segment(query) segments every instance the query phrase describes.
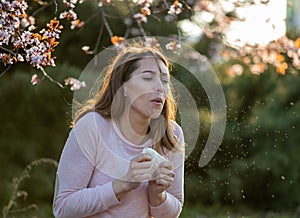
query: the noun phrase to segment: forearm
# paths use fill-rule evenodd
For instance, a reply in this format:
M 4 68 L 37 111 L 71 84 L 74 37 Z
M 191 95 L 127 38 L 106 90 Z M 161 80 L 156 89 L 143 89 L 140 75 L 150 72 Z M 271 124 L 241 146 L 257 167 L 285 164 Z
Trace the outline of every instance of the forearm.
M 106 184 L 101 186 L 97 186 L 93 188 L 86 188 L 76 191 L 67 191 L 62 192 L 58 195 L 54 204 L 53 210 L 55 217 L 83 217 L 92 215 L 106 210 L 110 207 L 116 205 L 120 203 L 116 198 L 111 183 Z
M 166 199 L 166 192 L 164 191 L 160 193 L 152 193 L 148 191 L 148 197 L 150 205 L 154 206 L 154 207 L 159 205 L 163 203 Z
M 129 182 L 122 180 L 114 180 L 112 183 L 113 190 L 117 199 L 119 200 L 126 194 L 137 187 L 141 183 L 135 183 Z
M 89 155 L 84 152 L 79 144 L 80 142 L 92 150 L 92 145 L 97 143 L 89 141 L 85 142 L 84 143 L 83 136 L 79 137 L 73 129 L 70 133 L 69 137 L 66 143 L 60 159 L 57 174 L 57 185 L 53 205 L 53 212 L 56 217 L 86 217 L 106 210 L 110 207 L 119 203 L 119 202 L 114 193 L 111 182 L 106 183 L 88 188 L 88 185 L 92 179 L 93 172 L 95 172 L 95 167 L 94 162 Z M 87 139 L 91 139 L 91 137 L 86 137 Z M 83 132 L 78 130 L 78 132 Z
M 165 196 L 166 196 L 165 200 L 160 204 L 156 206 L 150 204 L 150 207 L 149 205 L 151 215 L 158 218 L 175 218 L 179 216 L 181 212 L 182 208 L 182 202 L 181 202 L 173 195 L 167 192 L 165 192 Z

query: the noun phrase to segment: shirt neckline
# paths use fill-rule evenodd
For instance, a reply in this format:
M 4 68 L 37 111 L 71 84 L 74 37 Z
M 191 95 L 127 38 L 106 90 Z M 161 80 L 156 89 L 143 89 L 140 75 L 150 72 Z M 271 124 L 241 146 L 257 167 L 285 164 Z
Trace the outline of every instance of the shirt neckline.
M 152 142 L 153 144 L 153 140 L 151 138 L 147 139 L 144 143 L 139 145 L 134 143 L 133 143 L 126 138 L 122 133 L 119 128 L 115 120 L 113 119 L 111 119 L 112 125 L 115 132 L 120 139 L 125 143 L 133 147 L 139 148 L 148 147 L 150 146 L 151 147 Z

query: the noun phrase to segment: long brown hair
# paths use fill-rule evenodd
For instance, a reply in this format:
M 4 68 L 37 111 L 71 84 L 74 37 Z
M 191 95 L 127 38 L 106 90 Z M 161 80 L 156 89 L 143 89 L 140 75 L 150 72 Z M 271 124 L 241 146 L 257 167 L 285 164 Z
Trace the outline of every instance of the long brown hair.
M 169 63 L 167 59 L 159 49 L 144 46 L 138 42 L 133 44 L 126 47 L 126 48 L 119 52 L 107 69 L 106 74 L 102 85 L 95 97 L 95 98 L 88 100 L 86 104 L 77 111 L 71 125 L 74 126 L 79 119 L 89 112 L 94 111 L 106 118 L 117 118 L 122 114 L 125 104 L 124 95 L 122 85 L 129 79 L 131 74 L 138 66 L 137 61 L 145 57 L 151 57 L 163 61 L 167 68 L 169 68 Z M 161 114 L 165 119 L 152 119 L 150 122 L 151 129 L 149 134 L 160 147 L 163 152 L 165 148 L 169 150 L 175 149 L 179 149 L 178 142 L 174 134 L 174 130 L 172 127 L 171 120 L 175 120 L 176 110 L 176 105 L 173 96 L 172 91 L 170 86 L 170 90 L 167 94 L 164 106 Z

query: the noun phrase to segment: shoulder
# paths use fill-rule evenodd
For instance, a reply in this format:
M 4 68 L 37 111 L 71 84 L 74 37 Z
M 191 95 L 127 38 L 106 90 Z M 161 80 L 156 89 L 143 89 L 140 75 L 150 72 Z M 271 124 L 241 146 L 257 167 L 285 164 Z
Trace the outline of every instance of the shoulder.
M 81 128 L 94 127 L 99 127 L 107 124 L 108 120 L 99 114 L 99 113 L 92 111 L 85 114 L 78 120 L 74 126 L 75 129 Z
M 101 127 L 102 129 L 105 124 L 105 120 L 102 116 L 95 112 L 89 112 L 85 114 L 75 123 L 73 130 L 73 134 L 77 143 L 78 144 L 81 151 L 88 160 L 95 166 L 96 164 L 96 155 L 98 150 L 98 146 L 100 141 L 100 133 Z
M 170 124 L 173 131 L 174 136 L 176 140 L 176 144 L 173 150 L 173 152 L 181 154 L 184 154 L 185 152 L 185 148 L 184 135 L 182 129 L 179 124 L 178 125 L 175 121 L 171 120 Z
M 175 120 L 170 120 L 170 124 L 174 134 L 177 139 L 182 142 L 184 141 L 184 138 L 182 129 L 179 124 L 174 121 Z
M 82 135 L 80 136 L 85 137 L 89 136 L 94 138 L 98 138 L 99 136 L 99 132 L 103 131 L 103 129 L 106 129 L 109 124 L 109 120 L 100 115 L 99 113 L 93 111 L 85 114 L 76 122 L 73 128 L 74 132 L 78 135 Z
M 176 141 L 176 145 L 175 146 L 171 151 L 172 152 L 168 152 L 166 156 L 168 157 L 168 159 L 172 161 L 174 169 L 176 169 L 183 165 L 185 156 L 185 146 L 184 137 L 182 129 L 178 123 L 177 123 L 173 120 L 170 121 L 171 128 L 175 137 Z

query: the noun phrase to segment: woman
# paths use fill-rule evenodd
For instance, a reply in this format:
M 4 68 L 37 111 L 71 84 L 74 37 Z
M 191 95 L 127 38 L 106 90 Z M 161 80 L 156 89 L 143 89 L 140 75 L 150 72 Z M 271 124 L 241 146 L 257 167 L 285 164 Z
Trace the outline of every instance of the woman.
M 179 216 L 183 202 L 183 179 L 184 145 L 182 130 L 174 121 L 175 115 L 175 106 L 170 87 L 169 64 L 163 54 L 157 49 L 136 44 L 127 47 L 117 55 L 108 69 L 102 86 L 94 99 L 79 111 L 75 117 L 73 128 L 70 133 L 61 156 L 57 173 L 56 188 L 53 206 L 53 212 L 56 217 L 126 217 L 130 218 L 155 217 L 173 218 Z M 155 155 L 143 151 L 144 148 L 152 148 L 165 157 L 155 166 L 158 160 Z

